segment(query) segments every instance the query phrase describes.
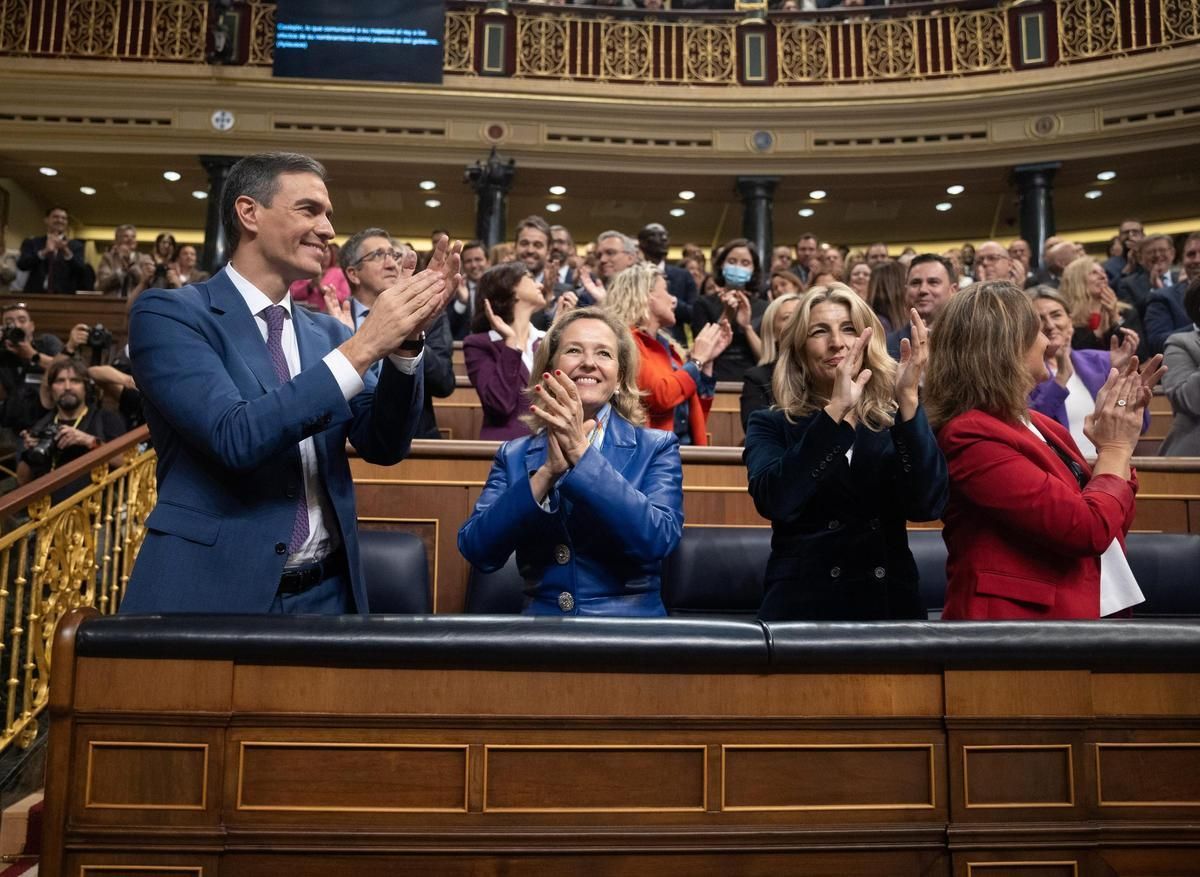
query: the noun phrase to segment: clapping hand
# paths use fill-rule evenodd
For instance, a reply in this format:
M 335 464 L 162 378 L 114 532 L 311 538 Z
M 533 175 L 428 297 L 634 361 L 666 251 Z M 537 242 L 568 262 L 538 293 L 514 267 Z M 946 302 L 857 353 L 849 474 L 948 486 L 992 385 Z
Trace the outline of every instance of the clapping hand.
M 334 286 L 327 285 L 322 288 L 324 301 L 327 313 L 339 320 L 343 324 L 353 331 L 355 327 L 352 312 L 352 299 L 348 297 L 345 301 L 339 303 Z
M 530 411 L 547 425 L 548 442 L 556 442 L 568 464 L 572 466 L 576 464 L 589 447 L 589 436 L 596 423 L 593 419 L 584 420 L 583 407 L 574 384 L 565 374 L 557 370 L 553 374 L 543 373 L 541 382 L 534 387 L 536 404 L 531 405 Z
M 897 373 L 894 394 L 902 421 L 907 422 L 914 416 L 919 400 L 919 391 L 920 381 L 928 361 L 928 328 L 915 308 L 910 310 L 910 338 L 900 339 L 900 361 Z M 865 342 L 862 347 L 863 352 L 866 348 Z M 870 329 L 863 332 L 864 337 Z M 859 360 L 861 364 L 861 350 Z
M 1110 366 L 1123 372 L 1127 368 L 1137 349 L 1140 341 L 1139 334 L 1130 329 L 1123 328 L 1114 334 L 1110 340 Z
M 591 271 L 585 267 L 579 268 L 579 276 L 580 282 L 583 288 L 591 297 L 597 305 L 603 304 L 606 297 L 606 290 L 600 283 L 596 281 Z
M 824 409 L 835 422 L 841 422 L 854 408 L 861 398 L 863 390 L 871 377 L 873 371 L 862 367 L 867 346 L 873 334 L 873 328 L 867 327 L 853 342 L 836 368 L 830 401 Z

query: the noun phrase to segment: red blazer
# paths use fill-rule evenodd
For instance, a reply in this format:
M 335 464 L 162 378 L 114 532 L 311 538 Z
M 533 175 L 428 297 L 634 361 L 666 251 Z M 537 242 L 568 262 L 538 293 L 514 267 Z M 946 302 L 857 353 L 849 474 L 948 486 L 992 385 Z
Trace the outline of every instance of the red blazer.
M 706 420 L 713 399 L 699 397 L 696 383 L 686 370 L 672 367 L 672 363 L 682 366 L 682 359 L 672 351 L 670 355 L 659 341 L 640 328 L 631 327 L 631 332 L 640 354 L 640 364 L 637 380 L 638 387 L 645 393 L 642 401 L 647 413 L 647 423 L 649 427 L 670 432 L 674 432 L 674 414 L 676 406 L 692 400 L 689 410 L 689 425 L 692 443 L 696 446 L 707 445 Z
M 948 550 L 945 619 L 1094 619 L 1099 617 L 1100 556 L 1116 537 L 1123 543 L 1135 511 L 1136 475 L 1128 482 L 1111 475 L 1094 476 L 1081 491 L 1075 476 L 1049 446 L 1020 423 L 1013 424 L 975 409 L 950 420 L 939 431 L 938 440 L 947 461 L 950 483 L 943 535 Z M 1052 419 L 1032 410 L 1029 415 L 1034 425 L 1090 475 L 1091 471 L 1067 431 Z

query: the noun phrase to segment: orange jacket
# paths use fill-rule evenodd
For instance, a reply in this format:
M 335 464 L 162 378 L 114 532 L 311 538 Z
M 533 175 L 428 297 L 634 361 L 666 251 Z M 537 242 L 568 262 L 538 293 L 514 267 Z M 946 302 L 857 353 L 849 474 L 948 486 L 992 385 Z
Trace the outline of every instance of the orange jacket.
M 640 352 L 640 366 L 636 383 L 644 393 L 643 402 L 647 412 L 648 426 L 670 432 L 674 431 L 674 413 L 677 406 L 692 401 L 689 407 L 689 427 L 693 446 L 707 445 L 706 419 L 713 399 L 699 397 L 696 383 L 687 371 L 672 365 L 683 365 L 681 358 L 673 351 L 670 356 L 658 340 L 640 328 L 631 327 L 631 332 Z

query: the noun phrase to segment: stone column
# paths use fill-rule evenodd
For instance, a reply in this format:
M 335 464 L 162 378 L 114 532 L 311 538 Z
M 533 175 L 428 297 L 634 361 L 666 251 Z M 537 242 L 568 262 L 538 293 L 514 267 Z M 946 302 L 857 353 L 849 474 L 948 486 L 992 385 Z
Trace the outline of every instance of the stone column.
M 1053 185 L 1055 174 L 1061 163 L 1057 162 L 1035 164 L 1018 166 L 1013 169 L 1012 178 L 1018 189 L 1020 229 L 1021 237 L 1029 243 L 1032 253 L 1030 270 L 1040 267 L 1043 246 L 1046 239 L 1054 235 L 1056 230 L 1053 201 Z
M 779 177 L 737 177 L 736 187 L 744 206 L 742 230 L 743 236 L 753 242 L 758 250 L 764 274 L 770 266 L 773 243 L 773 196 Z
M 221 220 L 221 194 L 230 169 L 240 158 L 225 156 L 200 156 L 200 162 L 207 172 L 209 180 L 209 195 L 207 202 L 203 256 L 200 264 L 202 269 L 213 275 L 224 266 L 230 255 L 228 251 L 228 241 Z
M 506 238 L 506 196 L 512 185 L 515 174 L 515 160 L 502 161 L 494 147 L 485 163 L 478 162 L 467 168 L 465 178 L 475 191 L 477 196 L 476 235 L 489 249 Z

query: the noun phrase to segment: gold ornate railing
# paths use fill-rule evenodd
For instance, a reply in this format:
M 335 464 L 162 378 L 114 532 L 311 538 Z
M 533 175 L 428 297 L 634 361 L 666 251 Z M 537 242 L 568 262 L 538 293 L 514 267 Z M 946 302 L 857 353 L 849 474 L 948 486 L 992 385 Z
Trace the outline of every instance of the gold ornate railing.
M 4 724 L 0 736 L 0 752 L 13 743 L 27 747 L 36 736 L 38 715 L 47 705 L 54 630 L 59 620 L 71 609 L 91 605 L 103 613 L 115 613 L 144 533 L 145 520 L 156 501 L 155 452 L 138 448 L 148 438 L 148 429 L 142 427 L 7 495 L 0 505 L 0 518 L 9 530 L 0 537 L 0 618 L 5 626 L 0 646 L 0 666 L 8 673 L 0 696 L 4 705 Z M 84 478 L 91 481 L 58 504 L 52 504 L 54 495 Z
M 760 19 L 727 13 L 647 14 L 610 10 L 511 3 L 505 11 L 487 10 L 485 0 L 451 0 L 445 17 L 444 72 L 454 74 L 555 80 L 697 86 L 738 85 L 792 86 L 955 77 L 1079 63 L 1162 49 L 1200 40 L 1200 0 L 964 0 L 960 3 L 773 15 Z M 203 64 L 208 42 L 209 4 L 204 0 L 0 0 L 0 55 Z M 276 6 L 273 0 L 242 0 L 233 6 L 238 25 L 234 63 L 268 67 L 272 63 Z

